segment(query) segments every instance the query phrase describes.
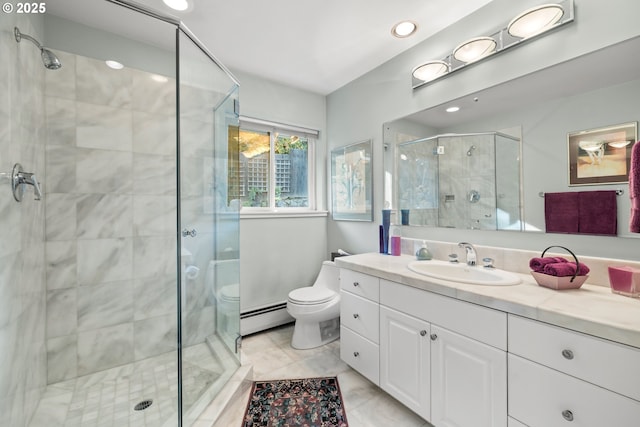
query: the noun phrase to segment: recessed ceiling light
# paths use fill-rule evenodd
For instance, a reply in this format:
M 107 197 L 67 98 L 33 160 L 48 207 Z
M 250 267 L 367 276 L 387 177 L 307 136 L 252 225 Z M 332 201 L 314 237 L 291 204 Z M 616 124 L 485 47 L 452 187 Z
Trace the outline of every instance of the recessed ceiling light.
M 446 110 L 446 112 L 453 113 L 451 112 L 456 112 L 460 110 L 460 107 L 456 106 L 451 106 L 453 107 L 448 107 Z
M 415 78 L 426 82 L 430 81 L 449 72 L 449 66 L 446 62 L 442 61 L 430 61 L 415 68 L 412 73 Z
M 188 9 L 189 5 L 188 1 L 186 0 L 163 0 L 164 3 L 169 7 L 175 10 L 180 11 L 184 11 Z
M 523 38 L 530 37 L 544 31 L 548 30 L 560 20 L 564 14 L 562 6 L 555 4 L 546 4 L 529 9 L 515 17 L 508 25 L 507 29 L 509 34 L 515 37 Z
M 497 43 L 492 37 L 476 37 L 465 42 L 456 47 L 453 52 L 454 58 L 464 63 L 468 63 L 476 61 L 496 51 Z
M 410 36 L 416 32 L 417 28 L 417 24 L 412 21 L 401 21 L 392 27 L 391 31 L 392 35 L 398 38 L 405 38 Z
M 106 60 L 105 62 L 107 66 L 113 69 L 118 70 L 124 68 L 124 65 L 121 63 L 117 61 L 113 60 Z

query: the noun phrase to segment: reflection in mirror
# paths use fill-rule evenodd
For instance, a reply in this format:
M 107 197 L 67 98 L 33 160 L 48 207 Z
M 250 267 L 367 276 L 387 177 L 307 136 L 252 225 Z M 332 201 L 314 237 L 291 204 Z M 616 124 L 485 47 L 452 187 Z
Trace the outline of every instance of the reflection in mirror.
M 568 154 L 569 135 L 585 129 L 598 129 L 620 124 L 637 122 L 640 112 L 637 101 L 640 97 L 640 61 L 629 60 L 640 48 L 640 36 L 503 83 L 388 122 L 384 124 L 384 204 L 398 211 L 398 218 L 391 219 L 398 223 L 400 218 L 396 165 L 396 148 L 402 143 L 431 138 L 436 135 L 463 134 L 474 132 L 497 132 L 517 137 L 521 140 L 520 175 L 522 226 L 512 228 L 538 232 L 545 230 L 544 199 L 540 194 L 555 192 L 580 191 L 580 187 L 571 186 L 569 180 L 570 160 Z M 640 234 L 629 232 L 630 201 L 627 182 L 592 184 L 582 191 L 621 190 L 623 195 L 617 198 L 617 236 L 639 238 Z M 411 225 L 419 225 L 417 212 L 410 220 Z M 447 109 L 452 106 L 460 107 L 456 113 L 448 113 Z M 481 191 L 478 206 L 484 199 Z M 611 64 L 625 65 L 611 68 Z M 438 223 L 439 227 L 449 224 Z
M 394 205 L 403 212 L 403 225 L 415 225 L 488 230 L 521 229 L 520 164 L 520 138 L 496 132 L 468 134 L 449 134 L 403 142 L 396 146 L 395 166 L 396 172 Z

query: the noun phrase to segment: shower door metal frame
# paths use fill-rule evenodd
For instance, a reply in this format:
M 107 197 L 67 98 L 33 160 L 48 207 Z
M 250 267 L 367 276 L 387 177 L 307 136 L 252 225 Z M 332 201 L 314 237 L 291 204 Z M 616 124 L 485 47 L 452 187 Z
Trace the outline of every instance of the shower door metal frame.
M 175 39 L 176 93 L 176 200 L 180 200 L 181 196 L 180 185 L 180 150 L 181 146 L 180 133 L 180 65 L 179 61 L 180 55 L 180 45 L 179 40 L 181 32 L 206 56 L 229 77 L 232 82 L 239 88 L 239 82 L 233 75 L 180 20 L 174 17 L 162 14 L 146 6 L 128 0 L 105 0 L 109 2 L 170 24 L 176 27 Z M 182 367 L 183 363 L 182 356 L 182 278 L 179 270 L 182 258 L 181 247 L 181 211 L 179 205 L 176 214 L 176 238 L 177 246 L 176 257 L 177 267 L 176 272 L 177 294 L 177 362 L 178 366 L 177 379 L 179 385 L 178 390 L 178 427 L 183 427 L 183 399 L 182 384 L 183 378 Z

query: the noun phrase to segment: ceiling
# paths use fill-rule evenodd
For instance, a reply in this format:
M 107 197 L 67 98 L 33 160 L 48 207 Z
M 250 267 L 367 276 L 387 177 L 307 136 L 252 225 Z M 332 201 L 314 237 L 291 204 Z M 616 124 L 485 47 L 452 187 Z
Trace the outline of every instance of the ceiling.
M 373 69 L 490 2 L 491 0 L 285 0 L 260 1 L 256 0 L 188 0 L 194 4 L 185 12 L 172 11 L 160 0 L 138 0 L 138 3 L 180 19 L 191 31 L 228 69 L 260 75 L 268 79 L 321 94 L 328 94 Z M 102 0 L 52 0 L 47 3 L 48 13 L 139 40 L 148 40 L 153 31 L 135 24 L 118 8 Z M 401 39 L 392 37 L 390 32 L 393 25 L 406 18 L 418 23 L 418 30 L 412 37 Z

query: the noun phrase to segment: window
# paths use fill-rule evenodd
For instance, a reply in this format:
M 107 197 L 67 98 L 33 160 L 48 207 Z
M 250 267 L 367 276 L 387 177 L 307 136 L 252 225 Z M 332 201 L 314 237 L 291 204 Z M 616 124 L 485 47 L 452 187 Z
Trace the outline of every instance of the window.
M 240 200 L 243 210 L 278 210 L 286 208 L 315 209 L 314 190 L 314 144 L 318 131 L 271 123 L 253 119 L 241 118 L 241 122 L 237 147 L 228 151 L 238 154 L 237 167 L 230 169 L 229 190 L 231 197 Z

